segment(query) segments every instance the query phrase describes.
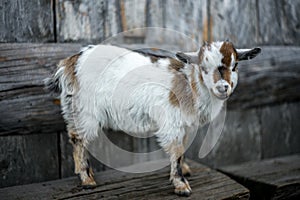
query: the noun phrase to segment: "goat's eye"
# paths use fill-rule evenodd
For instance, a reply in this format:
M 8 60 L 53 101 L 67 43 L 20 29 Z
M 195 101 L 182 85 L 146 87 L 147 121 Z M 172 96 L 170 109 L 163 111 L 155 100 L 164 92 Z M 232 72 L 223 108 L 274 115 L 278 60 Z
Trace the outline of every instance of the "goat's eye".
M 238 68 L 237 69 L 238 63 L 235 63 L 234 67 L 233 67 L 232 71 L 236 71 Z
M 218 69 L 219 73 L 222 74 L 223 74 L 223 72 L 227 69 L 223 66 L 219 66 Z

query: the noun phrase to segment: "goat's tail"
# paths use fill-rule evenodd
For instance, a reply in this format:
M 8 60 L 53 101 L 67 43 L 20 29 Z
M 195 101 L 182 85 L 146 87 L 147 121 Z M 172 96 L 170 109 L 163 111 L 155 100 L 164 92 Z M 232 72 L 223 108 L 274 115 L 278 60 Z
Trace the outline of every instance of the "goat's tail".
M 62 65 L 63 61 L 61 61 L 58 65 L 56 72 L 50 77 L 44 79 L 45 90 L 49 91 L 50 92 L 60 93 L 62 89 L 63 85 L 61 84 L 63 84 L 62 80 L 64 75 L 65 66 Z
M 77 62 L 80 57 L 83 53 L 89 49 L 91 49 L 95 46 L 91 45 L 90 45 L 80 50 L 80 52 L 63 60 L 61 60 L 56 71 L 51 77 L 47 78 L 44 80 L 45 88 L 50 91 L 56 92 L 60 92 L 64 91 L 67 93 L 72 93 L 74 89 L 78 86 L 77 81 L 76 75 L 75 74 Z
M 52 77 L 47 78 L 44 80 L 45 88 L 49 90 L 49 91 L 58 92 L 65 92 L 69 94 L 72 94 L 74 89 L 77 85 L 77 79 L 75 74 L 77 61 L 82 53 L 82 52 L 79 53 L 74 55 L 60 61 L 58 65 L 58 67 L 56 71 Z
M 61 81 L 60 81 L 63 75 L 64 71 L 64 67 L 59 65 L 57 70 L 52 76 L 45 79 L 44 80 L 45 89 L 48 91 L 52 92 L 59 93 L 61 92 L 62 84 L 61 86 Z

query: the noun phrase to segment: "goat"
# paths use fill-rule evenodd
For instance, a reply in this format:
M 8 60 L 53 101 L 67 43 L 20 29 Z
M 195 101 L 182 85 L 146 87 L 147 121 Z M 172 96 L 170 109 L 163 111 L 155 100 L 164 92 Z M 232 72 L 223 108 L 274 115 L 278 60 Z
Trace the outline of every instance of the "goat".
M 170 179 L 174 185 L 176 195 L 189 196 L 192 190 L 184 175 L 189 169 L 188 165 L 183 162 L 184 146 L 186 142 L 189 128 L 193 130 L 215 118 L 221 109 L 224 103 L 236 88 L 238 80 L 237 62 L 253 58 L 261 52 L 261 48 L 245 49 L 235 49 L 231 42 L 214 42 L 202 45 L 197 52 L 191 52 L 187 53 L 179 52 L 173 57 L 163 57 L 151 55 L 114 46 L 104 45 L 89 46 L 83 49 L 79 53 L 61 61 L 56 72 L 52 77 L 47 79 L 46 84 L 49 88 L 60 92 L 62 113 L 67 126 L 68 135 L 73 146 L 73 154 L 75 165 L 75 173 L 80 175 L 82 187 L 92 187 L 96 185 L 86 154 L 86 145 L 96 137 L 99 130 L 107 129 L 120 130 L 137 133 L 146 132 L 153 132 L 164 150 L 169 154 L 171 166 Z M 121 98 L 113 98 L 115 88 L 122 79 L 122 87 L 128 91 L 135 91 L 135 95 L 130 96 L 130 101 L 125 105 Z M 156 82 L 158 78 L 163 87 L 159 84 L 144 84 L 142 90 L 135 90 L 135 85 L 144 79 L 150 82 Z M 159 106 L 167 112 L 162 113 L 151 110 L 152 106 Z M 125 76 L 133 72 L 131 78 Z M 212 113 L 211 107 L 215 107 Z M 166 120 L 162 120 L 163 114 Z M 127 118 L 130 113 L 130 120 Z M 124 98 L 127 94 L 122 94 Z

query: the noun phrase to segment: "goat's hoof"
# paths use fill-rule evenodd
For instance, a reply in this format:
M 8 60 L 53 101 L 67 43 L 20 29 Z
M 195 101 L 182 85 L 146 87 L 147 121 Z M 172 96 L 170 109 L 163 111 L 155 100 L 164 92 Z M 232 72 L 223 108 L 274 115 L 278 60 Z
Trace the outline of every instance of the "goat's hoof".
M 92 189 L 96 188 L 96 185 L 82 185 L 82 188 L 85 189 Z
M 93 178 L 90 178 L 82 182 L 82 188 L 85 189 L 92 189 L 96 187 L 97 185 Z
M 189 197 L 191 194 L 191 190 L 190 190 L 187 188 L 177 188 L 174 190 L 175 194 L 177 194 L 178 196 L 182 196 Z
M 182 196 L 190 196 L 190 195 L 192 191 L 192 190 L 187 180 L 183 177 L 182 176 L 182 180 L 179 181 L 181 182 L 177 182 L 176 186 L 175 184 L 175 189 L 174 191 L 177 195 Z

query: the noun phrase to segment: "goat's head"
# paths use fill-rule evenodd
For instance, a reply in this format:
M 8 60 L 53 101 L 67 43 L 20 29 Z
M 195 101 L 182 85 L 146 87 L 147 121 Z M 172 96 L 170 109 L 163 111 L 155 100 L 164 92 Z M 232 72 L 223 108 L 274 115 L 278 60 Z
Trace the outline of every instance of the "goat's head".
M 238 78 L 238 71 L 237 66 L 239 61 L 251 59 L 257 56 L 261 52 L 261 48 L 245 49 L 235 49 L 232 43 L 227 41 L 225 42 L 214 42 L 210 44 L 205 43 L 197 52 L 189 53 L 185 53 L 179 52 L 176 54 L 177 58 L 186 63 L 195 64 L 198 66 L 200 77 L 203 81 L 204 85 L 208 88 L 211 93 L 219 99 L 224 100 L 228 98 L 231 95 L 237 84 Z

